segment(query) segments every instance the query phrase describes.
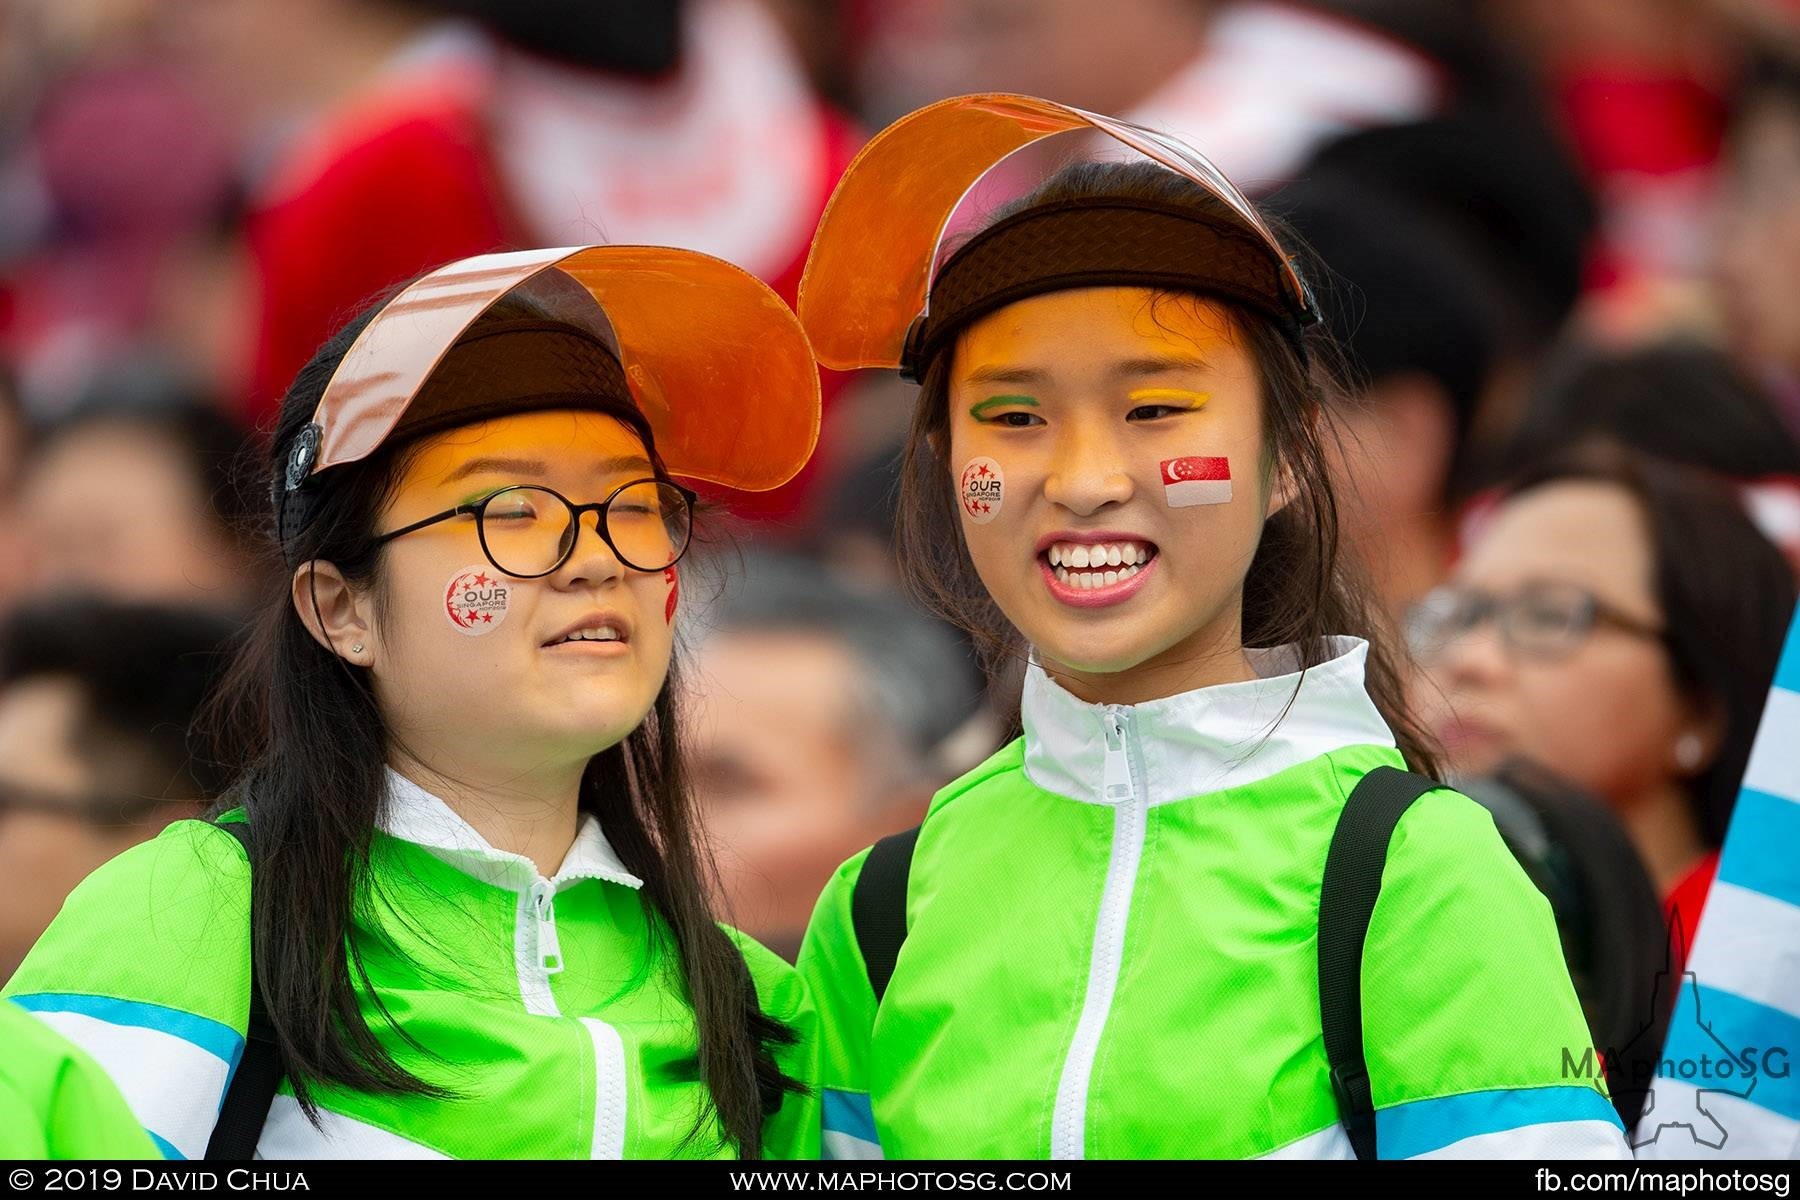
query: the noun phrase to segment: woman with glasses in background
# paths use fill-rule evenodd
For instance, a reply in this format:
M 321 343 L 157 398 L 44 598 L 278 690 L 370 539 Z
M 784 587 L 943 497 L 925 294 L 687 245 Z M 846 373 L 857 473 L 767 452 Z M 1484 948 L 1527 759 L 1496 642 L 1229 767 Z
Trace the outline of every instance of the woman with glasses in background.
M 818 378 L 804 334 L 779 297 L 736 267 L 703 255 L 648 246 L 483 255 L 432 272 L 336 334 L 294 380 L 271 439 L 270 496 L 285 577 L 226 687 L 227 749 L 241 773 L 212 822 L 184 821 L 105 866 L 78 888 L 8 986 L 7 994 L 99 1059 L 164 1152 L 173 1157 L 813 1157 L 819 1143 L 811 1011 L 796 973 L 772 953 L 716 924 L 705 852 L 676 734 L 678 567 L 691 537 L 693 497 L 675 475 L 747 490 L 775 488 L 803 466 L 818 435 Z
M 1480 528 L 1449 582 L 1412 607 L 1408 638 L 1423 669 L 1416 698 L 1456 775 L 1487 775 L 1511 758 L 1529 759 L 1608 802 L 1625 826 L 1661 893 L 1680 945 L 1689 945 L 1711 879 L 1795 600 L 1795 580 L 1782 554 L 1759 532 L 1733 494 L 1711 478 L 1649 458 L 1595 449 L 1553 462 L 1523 476 Z

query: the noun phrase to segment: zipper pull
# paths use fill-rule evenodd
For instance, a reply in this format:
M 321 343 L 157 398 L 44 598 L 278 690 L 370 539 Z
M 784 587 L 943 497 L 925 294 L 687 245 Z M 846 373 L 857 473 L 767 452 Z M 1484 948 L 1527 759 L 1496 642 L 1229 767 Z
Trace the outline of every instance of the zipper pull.
M 554 915 L 553 887 L 547 882 L 541 881 L 533 885 L 531 894 L 536 920 L 537 946 L 540 965 L 547 975 L 561 972 L 563 968 Z
M 1121 709 L 1115 706 L 1108 708 L 1103 724 L 1103 729 L 1106 746 L 1103 785 L 1105 799 L 1111 803 L 1133 799 L 1135 788 L 1131 774 L 1126 738 L 1128 719 Z

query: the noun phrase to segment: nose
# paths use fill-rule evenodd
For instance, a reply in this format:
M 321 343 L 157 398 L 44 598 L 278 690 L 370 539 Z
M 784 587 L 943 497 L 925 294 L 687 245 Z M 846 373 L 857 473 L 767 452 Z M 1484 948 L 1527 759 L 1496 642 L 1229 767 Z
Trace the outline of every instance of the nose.
M 1115 435 L 1102 421 L 1079 420 L 1067 423 L 1053 448 L 1052 468 L 1045 481 L 1045 495 L 1048 500 L 1078 516 L 1089 516 L 1111 505 L 1122 504 L 1134 495 L 1135 485 L 1129 465 Z
M 585 510 L 575 516 L 573 533 L 575 544 L 570 556 L 552 575 L 552 581 L 559 589 L 601 585 L 621 579 L 626 569 L 600 533 L 600 513 Z
M 1429 661 L 1428 671 L 1447 690 L 1480 691 L 1499 685 L 1511 674 L 1512 664 L 1498 624 L 1488 617 L 1453 636 Z

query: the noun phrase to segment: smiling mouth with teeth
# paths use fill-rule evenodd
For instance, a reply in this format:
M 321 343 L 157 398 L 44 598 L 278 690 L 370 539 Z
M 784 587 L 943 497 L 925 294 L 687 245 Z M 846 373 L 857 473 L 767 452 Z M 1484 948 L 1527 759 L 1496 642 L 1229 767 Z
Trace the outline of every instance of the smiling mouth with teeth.
M 1126 540 L 1097 544 L 1061 542 L 1051 545 L 1042 557 L 1049 565 L 1059 583 L 1078 590 L 1092 590 L 1110 586 L 1134 577 L 1156 556 L 1156 548 L 1152 543 Z
M 559 645 L 577 642 L 621 642 L 625 640 L 619 630 L 611 626 L 578 630 L 559 640 L 549 643 L 551 645 Z

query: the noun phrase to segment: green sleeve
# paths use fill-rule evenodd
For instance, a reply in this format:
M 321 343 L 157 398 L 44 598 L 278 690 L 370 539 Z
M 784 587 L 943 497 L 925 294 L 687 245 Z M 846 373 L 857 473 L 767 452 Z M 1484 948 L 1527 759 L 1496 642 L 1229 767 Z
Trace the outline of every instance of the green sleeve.
M 1593 1043 L 1567 969 L 1552 909 L 1503 843 L 1488 811 L 1462 795 L 1439 789 L 1414 802 L 1395 831 L 1366 941 L 1362 969 L 1364 1038 L 1382 1157 L 1408 1157 L 1452 1146 L 1489 1156 L 1582 1154 L 1588 1149 L 1611 1153 L 1623 1147 L 1622 1132 L 1600 1079 L 1568 1070 Z
M 822 1150 L 826 1158 L 879 1157 L 880 1148 L 871 1108 L 871 1041 L 877 1006 L 855 934 L 851 913 L 853 889 L 869 851 L 854 856 L 837 871 L 821 895 L 804 938 L 798 964 L 819 1012 L 822 1046 L 821 1083 Z
M 87 1056 L 15 1004 L 0 1002 L 0 1042 L 7 1050 L 0 1062 L 0 1159 L 157 1159 L 161 1156 L 104 1072 Z
M 795 1043 L 778 1051 L 775 1058 L 785 1073 L 805 1086 L 805 1091 L 787 1095 L 779 1111 L 764 1123 L 762 1152 L 765 1159 L 808 1160 L 819 1158 L 819 1073 L 820 1041 L 817 1014 L 803 980 L 795 968 L 748 936 L 732 931 L 749 965 L 763 1011 L 787 1025 L 797 1037 Z
M 203 1156 L 230 1074 L 241 1053 L 248 1012 L 250 955 L 250 871 L 240 844 L 231 835 L 202 821 L 173 822 L 163 833 L 108 862 L 77 887 L 3 992 L 100 1064 L 165 1157 Z

